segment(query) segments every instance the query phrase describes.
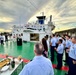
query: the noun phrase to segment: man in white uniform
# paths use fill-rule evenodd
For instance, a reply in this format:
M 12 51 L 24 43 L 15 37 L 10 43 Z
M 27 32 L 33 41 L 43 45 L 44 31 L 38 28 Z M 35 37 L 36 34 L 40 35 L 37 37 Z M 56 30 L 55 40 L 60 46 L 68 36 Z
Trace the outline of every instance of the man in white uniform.
M 73 37 L 72 38 L 72 43 L 73 43 L 70 48 L 71 49 L 67 49 L 68 52 L 69 50 L 69 69 L 68 74 L 65 75 L 76 75 L 76 36 L 75 36 Z
M 56 46 L 56 41 L 55 34 L 53 34 L 51 39 L 50 42 L 50 49 L 51 55 L 50 53 L 51 57 L 51 61 L 53 62 L 54 60 L 54 50 L 56 49 L 54 49 Z

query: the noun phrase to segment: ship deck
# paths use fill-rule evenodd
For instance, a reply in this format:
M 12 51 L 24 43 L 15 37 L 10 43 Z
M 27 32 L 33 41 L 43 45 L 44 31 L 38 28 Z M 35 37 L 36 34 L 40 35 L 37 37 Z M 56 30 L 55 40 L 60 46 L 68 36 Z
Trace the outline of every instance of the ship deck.
M 7 55 L 14 57 L 18 57 L 20 54 L 24 60 L 25 63 L 27 60 L 32 60 L 34 56 L 33 48 L 34 44 L 35 43 L 29 42 L 25 43 L 24 42 L 22 46 L 17 46 L 16 42 L 10 41 L 6 42 L 5 41 L 4 45 L 0 45 L 0 60 L 5 57 L 5 54 L 9 54 Z M 56 54 L 55 52 L 55 61 L 53 63 L 54 71 L 55 75 L 66 75 L 64 74 L 68 71 L 68 67 L 65 65 L 64 64 L 66 63 L 63 63 L 63 66 L 61 70 L 59 70 L 55 69 L 56 64 L 57 66 Z M 63 56 L 63 58 L 64 58 L 64 57 Z

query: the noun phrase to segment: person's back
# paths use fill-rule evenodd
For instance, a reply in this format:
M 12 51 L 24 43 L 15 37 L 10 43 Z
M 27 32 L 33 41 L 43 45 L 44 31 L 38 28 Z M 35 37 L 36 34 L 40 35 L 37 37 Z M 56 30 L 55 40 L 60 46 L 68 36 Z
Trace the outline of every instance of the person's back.
M 21 73 L 18 75 L 54 75 L 53 68 L 52 69 L 52 64 L 49 59 L 46 58 L 42 56 L 35 56 L 33 60 L 29 63 L 26 65 L 25 66 Z
M 5 37 L 5 41 L 8 41 L 8 35 L 6 33 Z
M 3 39 L 5 42 L 5 36 L 3 34 Z
M 42 40 L 42 43 L 45 51 L 48 51 L 47 42 L 44 37 Z
M 4 40 L 4 38 L 2 34 L 1 36 L 1 40 Z
M 53 37 L 51 39 L 51 46 L 56 46 L 56 39 L 57 38 Z
M 44 55 L 43 57 L 41 53 L 43 52 L 41 51 L 40 50 L 42 49 L 38 49 L 39 51 L 38 51 L 36 50 L 35 56 L 36 55 L 33 60 L 31 62 L 24 66 L 23 70 L 21 71 L 19 75 L 54 75 L 54 73 L 51 61 L 47 58 L 45 58 Z M 39 53 L 40 55 L 38 55 Z M 37 47 L 38 47 L 38 46 L 37 45 Z M 41 47 L 40 46 L 40 48 L 41 48 Z M 37 53 L 38 54 L 36 54 L 36 53 Z

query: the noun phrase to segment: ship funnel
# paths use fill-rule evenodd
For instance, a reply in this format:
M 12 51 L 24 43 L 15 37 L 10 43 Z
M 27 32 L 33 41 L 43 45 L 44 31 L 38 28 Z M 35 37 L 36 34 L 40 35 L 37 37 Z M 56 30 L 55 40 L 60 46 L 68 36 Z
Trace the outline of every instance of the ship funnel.
M 37 16 L 38 22 L 40 24 L 44 24 L 44 23 L 46 16 Z
M 50 15 L 50 22 L 52 22 L 52 15 Z

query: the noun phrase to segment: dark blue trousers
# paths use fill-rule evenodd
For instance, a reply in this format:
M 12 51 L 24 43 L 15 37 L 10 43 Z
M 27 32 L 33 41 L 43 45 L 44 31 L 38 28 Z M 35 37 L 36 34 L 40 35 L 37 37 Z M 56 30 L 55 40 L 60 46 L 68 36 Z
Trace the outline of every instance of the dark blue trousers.
M 76 75 L 76 64 L 73 64 L 73 60 L 76 61 L 76 60 L 73 59 L 69 57 L 69 68 L 68 75 Z
M 51 61 L 54 61 L 54 50 L 55 46 L 51 46 L 50 48 L 51 56 Z
M 68 65 L 68 61 L 69 57 L 67 52 L 66 54 L 66 51 L 68 48 L 66 46 L 65 51 L 65 60 Z
M 57 63 L 57 68 L 61 69 L 62 65 L 62 60 L 63 54 L 59 54 L 58 52 L 57 56 L 57 60 L 58 64 Z

